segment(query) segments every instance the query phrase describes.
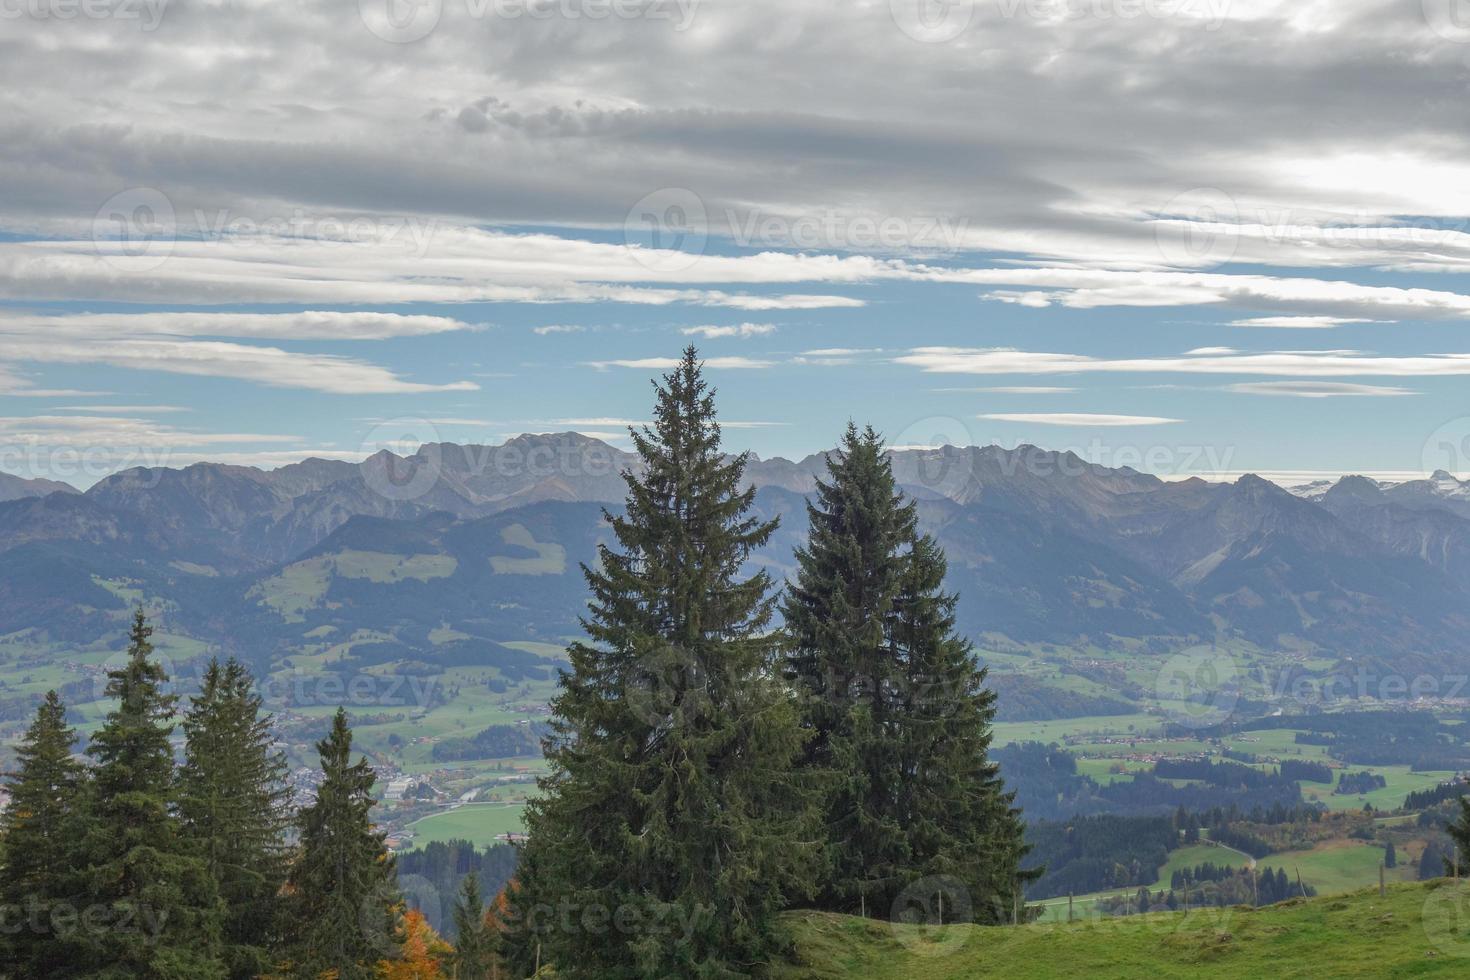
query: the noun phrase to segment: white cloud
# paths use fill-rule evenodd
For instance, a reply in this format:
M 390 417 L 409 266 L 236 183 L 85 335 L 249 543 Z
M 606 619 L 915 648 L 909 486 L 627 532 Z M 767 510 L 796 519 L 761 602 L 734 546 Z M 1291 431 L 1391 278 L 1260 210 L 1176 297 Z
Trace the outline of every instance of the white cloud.
M 746 338 L 773 334 L 777 329 L 774 324 L 764 323 L 746 323 L 736 325 L 729 325 L 717 326 L 709 325 L 682 328 L 680 333 L 691 336 L 696 335 L 709 339 L 732 337 Z
M 1237 327 L 1301 329 L 1326 329 L 1349 324 L 1375 323 L 1384 322 L 1365 318 L 1304 315 L 1300 316 L 1275 316 L 1248 318 L 1231 321 L 1228 325 Z
M 1205 348 L 1177 357 L 1101 358 L 1072 354 L 1033 352 L 1005 349 L 933 347 L 916 349 L 894 360 L 933 373 L 999 374 L 1146 373 L 1238 374 L 1242 375 L 1339 377 L 1354 376 L 1470 375 L 1470 353 L 1391 356 L 1368 355 L 1352 351 L 1283 351 L 1245 354 L 1225 348 Z
M 1165 417 L 1080 413 L 989 413 L 976 416 L 984 420 L 1035 424 L 1055 426 L 1110 427 L 1137 426 L 1147 426 L 1178 423 L 1183 420 Z
M 1030 395 L 1063 394 L 1075 393 L 1078 389 L 1071 387 L 1043 386 L 992 386 L 986 387 L 935 388 L 930 390 L 942 393 L 984 393 Z
M 552 324 L 533 328 L 533 333 L 543 336 L 561 334 L 565 334 L 582 333 L 586 331 L 586 327 L 578 325 Z
M 0 357 L 27 362 L 70 364 L 106 364 L 127 369 L 242 380 L 272 387 L 297 388 L 335 394 L 388 394 L 479 389 L 475 383 L 463 381 L 434 384 L 407 380 L 387 369 L 352 358 L 334 355 L 297 353 L 274 348 L 213 341 L 130 339 L 102 343 L 85 339 L 47 339 L 0 335 Z
M 71 314 L 41 316 L 0 313 L 0 334 L 42 337 L 86 337 L 103 341 L 119 337 L 172 336 L 204 336 L 267 339 L 361 341 L 418 336 L 473 329 L 471 325 L 448 317 L 369 312 L 315 311 L 279 313 L 153 312 L 143 313 Z
M 671 370 L 681 363 L 678 358 L 664 357 L 647 357 L 636 359 L 622 359 L 585 362 L 590 366 L 600 369 L 612 367 L 653 370 Z M 705 367 L 717 369 L 762 369 L 774 366 L 775 361 L 759 360 L 738 356 L 704 358 L 701 362 Z
M 150 415 L 188 412 L 193 410 L 187 407 L 171 405 L 78 405 L 56 406 L 56 410 L 92 413 L 106 415 Z
M 1308 398 L 1350 397 L 1391 397 L 1408 396 L 1418 394 L 1414 390 L 1400 387 L 1370 385 L 1341 382 L 1284 381 L 1280 382 L 1260 382 L 1242 383 L 1226 386 L 1226 390 L 1237 393 L 1257 395 Z

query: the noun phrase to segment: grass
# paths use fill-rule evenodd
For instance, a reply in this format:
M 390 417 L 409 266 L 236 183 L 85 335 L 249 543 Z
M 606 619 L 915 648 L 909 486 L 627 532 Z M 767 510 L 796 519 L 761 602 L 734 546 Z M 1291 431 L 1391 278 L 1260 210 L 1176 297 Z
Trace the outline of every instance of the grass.
M 989 976 L 1020 980 L 1187 977 L 1215 980 L 1322 980 L 1358 977 L 1461 977 L 1470 965 L 1470 931 L 1460 919 L 1460 910 L 1470 898 L 1470 886 L 1454 887 L 1442 879 L 1436 882 L 1394 885 L 1382 899 L 1375 888 L 1344 897 L 1294 901 L 1262 909 L 1204 909 L 1121 918 L 1092 918 L 1072 924 L 1036 924 L 1015 928 L 893 926 L 882 922 L 818 913 L 793 913 L 787 919 L 796 940 L 795 957 L 772 972 L 780 980 L 967 980 Z
M 1046 743 L 1059 742 L 1068 736 L 1105 735 L 1123 736 L 1133 734 L 1143 737 L 1159 728 L 1162 720 L 1157 716 L 1140 713 L 1114 716 L 1097 716 L 1045 721 L 995 723 L 994 728 L 994 745 L 1004 745 L 1010 742 L 1037 741 Z
M 1384 847 L 1366 842 L 1341 839 L 1324 842 L 1311 850 L 1287 852 L 1262 858 L 1258 866 L 1263 869 L 1283 869 L 1293 881 L 1298 870 L 1306 883 L 1314 887 L 1320 895 L 1332 895 L 1354 890 L 1377 882 L 1379 862 L 1384 858 Z M 1385 871 L 1388 880 L 1413 880 L 1416 870 L 1410 867 L 1406 855 L 1401 855 L 1399 866 Z
M 287 622 L 301 622 L 305 610 L 317 607 L 329 589 L 333 575 L 385 584 L 410 579 L 425 581 L 451 576 L 457 570 L 457 560 L 451 556 L 428 554 L 400 555 L 349 549 L 333 554 L 296 562 L 283 568 L 279 574 L 263 581 L 252 589 L 251 595 L 273 609 Z
M 506 544 L 535 552 L 534 557 L 490 556 L 492 571 L 497 574 L 535 575 L 561 575 L 566 569 L 566 552 L 564 546 L 554 543 L 538 543 L 529 531 L 519 523 L 502 529 L 501 537 Z
M 1431 788 L 1453 777 L 1453 772 L 1412 772 L 1408 765 L 1386 765 L 1369 767 L 1349 766 L 1347 772 L 1370 771 L 1384 776 L 1387 786 L 1361 795 L 1345 795 L 1332 793 L 1338 773 L 1334 772 L 1334 785 L 1301 782 L 1304 800 L 1319 800 L 1332 810 L 1362 809 L 1365 803 L 1370 803 L 1377 810 L 1393 810 L 1401 807 L 1408 792 Z
M 480 847 L 496 844 L 498 835 L 523 831 L 523 805 L 468 804 L 423 818 L 410 825 L 409 829 L 414 833 L 414 846 L 419 847 L 434 841 L 448 841 L 454 839 L 468 840 Z

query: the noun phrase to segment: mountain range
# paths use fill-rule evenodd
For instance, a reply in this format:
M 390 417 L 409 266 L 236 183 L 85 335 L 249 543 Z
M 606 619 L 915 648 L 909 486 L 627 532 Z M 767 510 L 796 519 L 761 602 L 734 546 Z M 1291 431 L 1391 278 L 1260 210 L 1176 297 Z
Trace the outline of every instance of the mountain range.
M 144 601 L 169 632 L 266 664 L 305 650 L 385 659 L 471 657 L 478 647 L 535 642 L 559 645 L 577 631 L 585 593 L 580 569 L 608 537 L 602 509 L 619 507 L 634 456 L 588 436 L 563 433 L 522 436 L 498 446 L 431 444 L 406 457 L 383 451 L 360 464 L 313 459 L 272 470 L 204 463 L 181 469 L 135 468 L 107 477 L 84 492 L 45 481 L 0 478 L 0 637 L 49 649 L 106 643 L 133 602 Z M 1228 483 L 1165 480 L 1127 468 L 1108 468 L 1037 447 L 948 447 L 894 451 L 894 472 L 949 555 L 949 586 L 961 594 L 959 626 L 987 643 L 1172 649 L 1199 642 L 1236 640 L 1298 656 L 1345 658 L 1407 670 L 1470 663 L 1470 486 L 1445 473 L 1391 486 L 1355 476 L 1293 492 L 1253 475 Z M 783 578 L 806 529 L 804 498 L 824 469 L 824 454 L 798 460 L 752 459 L 747 471 L 761 514 L 781 517 L 781 531 L 756 559 Z

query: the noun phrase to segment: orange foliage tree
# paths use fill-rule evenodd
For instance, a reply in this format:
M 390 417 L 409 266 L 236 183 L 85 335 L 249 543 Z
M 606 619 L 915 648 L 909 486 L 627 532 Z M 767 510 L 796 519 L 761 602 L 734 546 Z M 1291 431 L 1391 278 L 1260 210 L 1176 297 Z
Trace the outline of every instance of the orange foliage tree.
M 381 980 L 438 980 L 444 976 L 442 969 L 443 958 L 451 952 L 451 948 L 428 923 L 420 910 L 410 910 L 405 914 L 399 931 L 401 940 L 401 956 L 397 959 L 380 961 L 377 968 Z

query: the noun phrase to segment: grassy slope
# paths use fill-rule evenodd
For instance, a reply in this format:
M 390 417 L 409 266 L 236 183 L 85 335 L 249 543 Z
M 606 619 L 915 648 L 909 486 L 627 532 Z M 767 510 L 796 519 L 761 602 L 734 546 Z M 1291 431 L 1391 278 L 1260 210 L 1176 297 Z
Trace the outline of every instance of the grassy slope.
M 424 818 L 409 826 L 415 835 L 414 846 L 421 847 L 432 841 L 468 840 L 483 848 L 502 842 L 497 840 L 498 835 L 513 832 L 524 832 L 523 819 L 524 806 L 515 805 L 493 805 L 471 804 Z
M 1465 976 L 1470 972 L 1470 918 L 1461 914 L 1470 900 L 1470 884 L 1462 884 L 1458 896 L 1444 879 L 1431 883 L 1393 885 L 1384 899 L 1375 888 L 1345 896 L 1290 902 L 1255 911 L 1243 908 L 1200 910 L 1063 924 L 1032 925 L 1014 929 L 955 926 L 940 930 L 906 927 L 818 913 L 797 913 L 789 917 L 797 938 L 796 965 L 783 966 L 774 973 L 779 979 L 958 980 L 999 976 L 1007 979 L 1189 977 L 1294 980 L 1307 978 Z

